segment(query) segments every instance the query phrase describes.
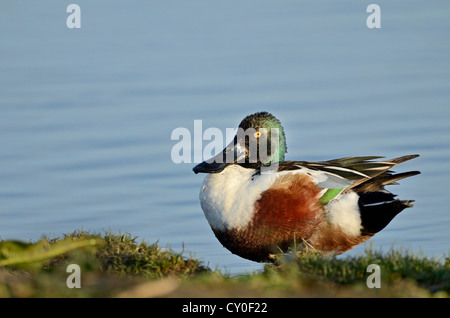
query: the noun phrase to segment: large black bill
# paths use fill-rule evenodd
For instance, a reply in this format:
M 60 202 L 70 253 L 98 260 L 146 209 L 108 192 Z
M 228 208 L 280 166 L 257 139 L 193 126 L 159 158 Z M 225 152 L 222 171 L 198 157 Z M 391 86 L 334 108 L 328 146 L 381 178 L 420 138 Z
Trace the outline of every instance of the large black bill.
M 218 173 L 224 170 L 226 166 L 233 163 L 238 162 L 238 160 L 244 159 L 245 151 L 242 151 L 242 147 L 237 143 L 235 138 L 222 152 L 211 158 L 199 164 L 192 169 L 196 173 Z
M 217 162 L 208 163 L 205 161 L 204 161 L 193 168 L 193 170 L 196 174 L 199 173 L 218 173 L 224 170 L 224 168 L 229 164 L 227 163 L 215 163 Z

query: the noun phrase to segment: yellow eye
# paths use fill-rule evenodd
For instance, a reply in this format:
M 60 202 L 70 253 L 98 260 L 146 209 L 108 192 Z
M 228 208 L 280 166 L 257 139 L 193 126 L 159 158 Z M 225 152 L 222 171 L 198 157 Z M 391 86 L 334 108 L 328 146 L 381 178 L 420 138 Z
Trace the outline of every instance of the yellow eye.
M 263 134 L 259 131 L 256 131 L 254 135 L 257 139 L 258 138 Z

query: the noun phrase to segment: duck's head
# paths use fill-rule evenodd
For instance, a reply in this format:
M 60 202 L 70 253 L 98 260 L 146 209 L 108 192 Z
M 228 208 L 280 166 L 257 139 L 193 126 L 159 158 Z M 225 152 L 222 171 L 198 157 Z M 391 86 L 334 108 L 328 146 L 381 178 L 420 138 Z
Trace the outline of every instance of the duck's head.
M 274 116 L 267 112 L 258 112 L 244 118 L 239 125 L 237 133 L 233 140 L 222 152 L 211 158 L 199 164 L 192 169 L 196 173 L 218 173 L 224 170 L 228 165 L 237 164 L 244 167 L 257 169 L 263 167 L 268 167 L 283 161 L 287 150 L 284 131 L 280 121 Z

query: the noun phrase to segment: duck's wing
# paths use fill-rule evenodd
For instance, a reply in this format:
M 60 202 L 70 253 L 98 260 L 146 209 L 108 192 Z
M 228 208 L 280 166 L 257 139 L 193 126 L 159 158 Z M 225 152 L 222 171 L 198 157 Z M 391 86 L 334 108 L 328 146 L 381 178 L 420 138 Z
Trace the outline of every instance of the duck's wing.
M 348 157 L 319 162 L 301 161 L 287 161 L 280 163 L 278 171 L 294 170 L 306 168 L 318 174 L 322 174 L 325 180 L 341 183 L 345 191 L 352 189 L 358 192 L 368 192 L 375 191 L 388 184 L 394 184 L 398 180 L 421 173 L 418 171 L 413 171 L 396 174 L 389 170 L 401 163 L 418 157 L 420 155 L 407 155 L 389 160 L 377 161 L 373 161 L 384 157 L 377 156 Z M 328 182 L 323 188 L 331 188 L 335 187 Z

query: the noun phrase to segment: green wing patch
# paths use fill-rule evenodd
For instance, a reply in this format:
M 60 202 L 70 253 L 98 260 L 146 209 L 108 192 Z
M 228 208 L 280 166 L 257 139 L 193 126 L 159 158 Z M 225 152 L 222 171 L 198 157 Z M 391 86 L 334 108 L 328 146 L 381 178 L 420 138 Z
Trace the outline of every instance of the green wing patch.
M 324 194 L 319 201 L 322 205 L 326 205 L 330 201 L 336 197 L 339 193 L 341 193 L 344 188 L 339 188 L 341 189 L 328 189 Z

